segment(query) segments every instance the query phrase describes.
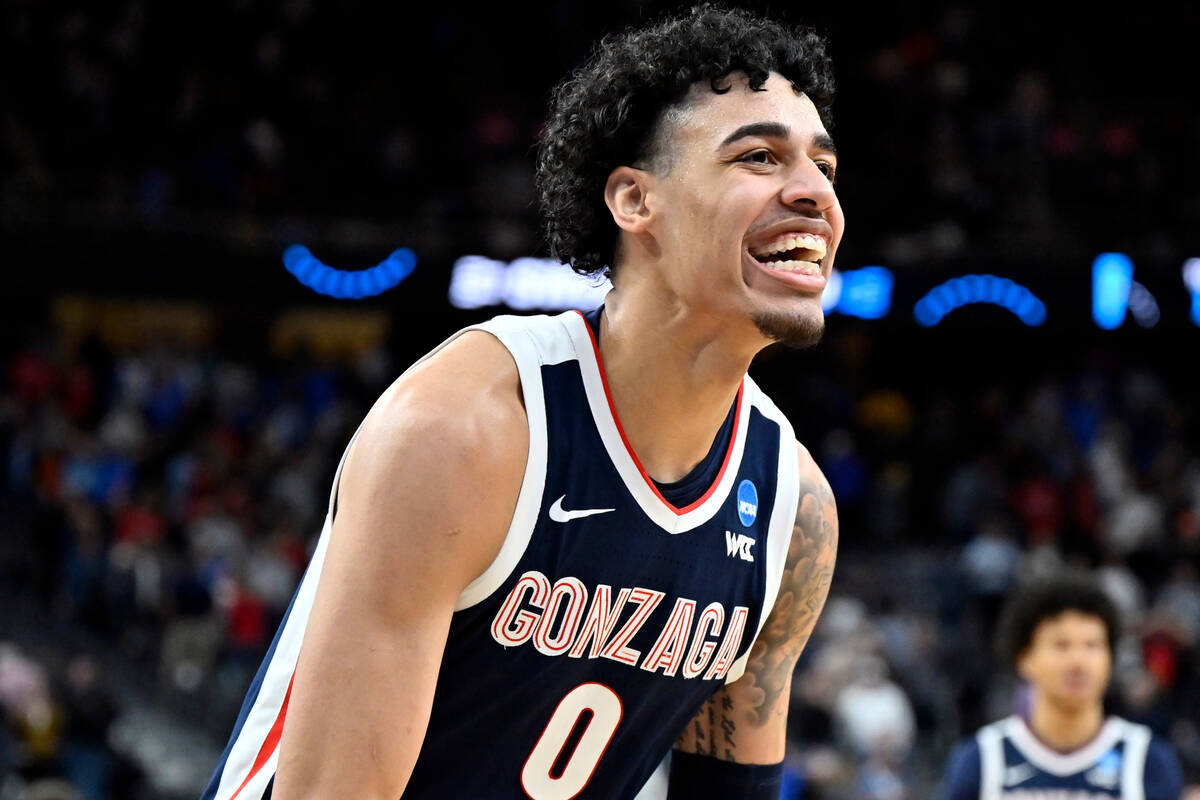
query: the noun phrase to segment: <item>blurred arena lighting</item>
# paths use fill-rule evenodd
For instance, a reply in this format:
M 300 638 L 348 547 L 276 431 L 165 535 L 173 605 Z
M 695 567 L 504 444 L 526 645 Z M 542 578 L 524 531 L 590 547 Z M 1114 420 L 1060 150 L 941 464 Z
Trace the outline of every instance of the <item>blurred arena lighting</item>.
M 1192 321 L 1195 325 L 1200 326 L 1200 258 L 1190 258 L 1184 262 L 1182 270 L 1183 280 L 1191 295 L 1190 316 Z
M 1136 281 L 1131 281 L 1128 301 L 1130 312 L 1139 326 L 1146 328 L 1154 327 L 1160 319 L 1160 311 L 1156 300 L 1146 287 Z
M 1111 252 L 1099 254 L 1093 262 L 1092 277 L 1093 294 L 1092 311 L 1094 320 L 1099 327 L 1106 330 L 1113 330 L 1120 326 L 1124 319 L 1131 295 L 1133 264 L 1130 258 L 1122 253 Z
M 865 319 L 879 319 L 887 315 L 890 311 L 894 277 L 891 271 L 881 266 L 870 266 L 842 272 L 834 268 L 822 296 L 822 307 L 827 312 L 836 312 Z
M 416 258 L 411 250 L 404 248 L 395 250 L 385 259 L 373 267 L 363 270 L 348 271 L 331 267 L 318 260 L 304 245 L 294 244 L 285 249 L 283 256 L 284 265 L 301 283 L 321 294 L 341 299 L 359 299 L 380 294 L 393 288 L 412 273 L 416 265 Z
M 453 266 L 448 294 L 450 303 L 457 308 L 471 309 L 502 304 L 517 310 L 541 309 L 546 310 L 593 309 L 600 305 L 612 284 L 607 280 L 597 284 L 555 260 L 523 257 L 509 263 L 479 255 L 467 255 L 458 259 Z
M 1034 327 L 1039 326 L 1046 320 L 1046 308 L 1044 303 L 1029 290 L 1009 279 L 987 274 L 971 274 L 951 279 L 933 288 L 914 305 L 914 317 L 917 323 L 925 327 L 935 326 L 949 313 L 965 305 L 977 303 L 994 304 L 1010 311 L 1027 326 Z

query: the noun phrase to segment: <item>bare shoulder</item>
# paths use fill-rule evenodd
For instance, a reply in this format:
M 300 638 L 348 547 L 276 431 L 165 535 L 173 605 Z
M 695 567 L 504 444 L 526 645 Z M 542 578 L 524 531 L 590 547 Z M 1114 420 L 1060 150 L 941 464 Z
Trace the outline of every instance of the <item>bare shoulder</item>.
M 779 696 L 790 683 L 791 671 L 806 646 L 827 598 L 832 582 L 838 546 L 838 522 L 835 502 L 829 483 L 805 447 L 797 442 L 797 456 L 799 460 L 799 498 L 787 554 L 776 601 L 753 647 L 747 667 L 747 675 L 761 687 L 766 688 L 769 700 Z
M 838 528 L 836 502 L 828 481 L 809 452 L 801 443 L 797 442 L 799 497 L 796 522 L 793 529 L 792 548 L 799 544 L 801 550 L 836 553 L 838 538 Z M 788 564 L 794 560 L 789 551 Z
M 799 466 L 799 500 L 778 593 L 770 614 L 752 648 L 745 673 L 742 679 L 763 693 L 755 696 L 760 702 L 756 720 L 761 724 L 773 717 L 786 715 L 788 692 L 794 667 L 807 644 L 826 601 L 832 583 L 838 546 L 838 524 L 835 502 L 828 482 L 806 449 L 797 443 Z
M 339 486 L 337 527 L 354 527 L 384 545 L 402 545 L 405 553 L 432 541 L 450 569 L 454 583 L 469 582 L 489 564 L 502 543 L 516 505 L 528 452 L 528 430 L 517 367 L 507 349 L 491 334 L 473 330 L 461 336 L 399 378 L 379 398 L 366 417 L 347 458 Z
M 337 507 L 297 663 L 287 719 L 280 746 L 277 794 L 288 797 L 399 796 L 415 761 L 428 720 L 438 672 L 454 610 L 464 588 L 485 571 L 498 554 L 516 507 L 529 446 L 517 368 L 507 350 L 489 334 L 472 332 L 462 336 L 409 371 L 384 392 L 367 415 L 349 451 L 339 480 Z
M 441 437 L 454 454 L 460 447 L 471 451 L 472 461 L 489 458 L 524 463 L 524 452 L 513 454 L 510 450 L 483 450 L 479 445 L 514 444 L 513 438 L 524 440 L 527 436 L 527 426 L 517 367 L 507 349 L 492 335 L 482 331 L 470 331 L 458 337 L 432 356 L 419 363 L 394 382 L 380 397 L 367 416 L 360 436 L 374 446 L 391 447 L 415 435 Z

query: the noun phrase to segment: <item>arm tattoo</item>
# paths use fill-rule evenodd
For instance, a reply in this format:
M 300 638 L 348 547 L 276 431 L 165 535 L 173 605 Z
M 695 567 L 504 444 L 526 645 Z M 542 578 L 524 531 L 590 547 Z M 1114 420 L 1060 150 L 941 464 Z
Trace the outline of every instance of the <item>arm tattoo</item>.
M 706 703 L 676 743 L 677 749 L 727 760 L 735 760 L 737 725 L 747 730 L 761 729 L 774 719 L 781 727 L 787 711 L 792 673 L 822 610 L 831 585 L 838 542 L 836 509 L 832 492 L 823 476 L 813 466 L 802 479 L 796 518 L 777 598 L 773 608 L 750 652 L 746 671 L 741 679 L 718 690 Z
M 734 708 L 734 704 L 727 694 L 723 694 L 721 698 L 721 705 L 723 714 L 721 722 L 721 729 L 725 744 L 724 750 L 721 758 L 728 760 L 733 760 L 733 753 L 735 746 L 734 735 L 736 731 L 736 725 L 732 713 Z
M 728 693 L 728 687 L 724 687 L 711 697 L 676 742 L 675 748 L 688 752 L 704 755 L 724 760 L 733 761 L 736 744 L 737 723 L 735 719 L 735 705 Z
M 830 589 L 836 556 L 838 537 L 836 510 L 832 493 L 826 481 L 817 473 L 815 478 L 802 482 L 800 499 L 779 593 L 772 611 L 751 651 L 745 676 L 756 691 L 748 696 L 754 708 L 749 721 L 758 726 L 763 726 L 774 717 L 786 715 L 792 671 L 812 632 Z

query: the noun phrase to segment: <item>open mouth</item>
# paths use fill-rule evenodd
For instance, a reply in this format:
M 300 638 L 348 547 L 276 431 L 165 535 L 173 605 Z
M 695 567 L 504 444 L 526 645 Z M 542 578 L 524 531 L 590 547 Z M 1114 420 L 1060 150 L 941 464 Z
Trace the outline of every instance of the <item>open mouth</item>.
M 789 233 L 781 236 L 769 243 L 749 251 L 750 255 L 760 264 L 767 268 L 784 272 L 798 272 L 808 275 L 817 276 L 822 274 L 822 263 L 827 251 L 827 243 L 823 236 L 805 233 Z

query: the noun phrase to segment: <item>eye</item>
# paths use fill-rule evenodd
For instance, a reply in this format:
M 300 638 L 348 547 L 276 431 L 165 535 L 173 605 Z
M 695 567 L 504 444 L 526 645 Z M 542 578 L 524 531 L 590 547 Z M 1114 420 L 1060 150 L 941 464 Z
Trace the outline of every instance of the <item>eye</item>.
M 774 163 L 775 159 L 772 153 L 768 150 L 764 148 L 760 148 L 751 151 L 741 156 L 738 160 L 741 162 L 759 165 L 768 165 Z
M 823 160 L 819 160 L 815 162 L 818 168 L 832 184 L 836 182 L 837 168 L 833 163 Z

